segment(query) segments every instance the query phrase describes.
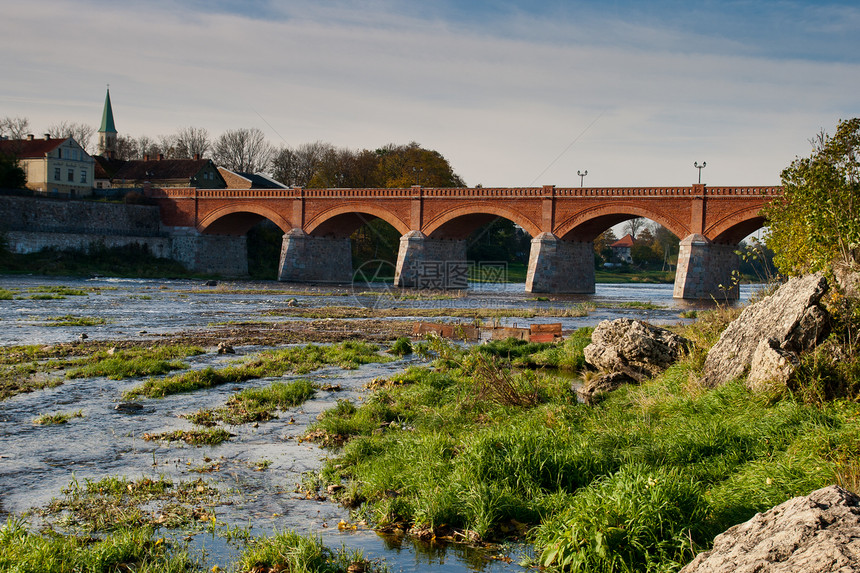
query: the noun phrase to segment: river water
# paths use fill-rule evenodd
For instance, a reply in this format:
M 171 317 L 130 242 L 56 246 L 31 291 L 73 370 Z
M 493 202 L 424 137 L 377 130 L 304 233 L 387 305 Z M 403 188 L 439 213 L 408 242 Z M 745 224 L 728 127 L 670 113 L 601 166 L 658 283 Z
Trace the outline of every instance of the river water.
M 384 558 L 393 571 L 519 571 L 518 562 L 529 549 L 521 545 L 503 548 L 506 559 L 489 559 L 487 553 L 460 546 L 439 547 L 382 537 L 370 530 L 338 531 L 337 522 L 350 519 L 347 511 L 331 502 L 306 499 L 294 491 L 304 472 L 318 470 L 327 452 L 298 439 L 321 412 L 333 406 L 337 399 L 362 400 L 365 384 L 376 377 L 388 377 L 418 359 L 409 357 L 389 363 L 367 365 L 351 372 L 330 367 L 301 377 L 342 387 L 340 391 L 318 391 L 315 398 L 267 423 L 228 427 L 235 437 L 216 447 L 199 447 L 143 441 L 141 435 L 192 427 L 181 415 L 222 405 L 238 388 L 231 384 L 204 391 L 142 401 L 144 408 L 130 415 L 114 410 L 123 393 L 139 382 L 90 378 L 65 381 L 61 386 L 20 395 L 0 402 L 0 517 L 45 505 L 73 480 L 98 479 L 108 476 L 165 476 L 175 481 L 199 478 L 192 470 L 217 462 L 221 470 L 202 476 L 225 492 L 231 504 L 215 508 L 219 523 L 250 527 L 253 534 L 271 534 L 276 528 L 319 534 L 330 545 L 362 549 L 368 558 Z M 89 340 L 132 339 L 144 341 L 158 335 L 204 329 L 217 323 L 292 319 L 264 314 L 287 306 L 294 297 L 300 306 L 397 306 L 407 318 L 412 308 L 529 308 L 564 307 L 583 302 L 594 303 L 598 309 L 581 318 L 504 319 L 506 324 L 562 321 L 564 329 L 595 325 L 601 320 L 622 317 L 641 318 L 660 325 L 681 322 L 680 311 L 709 306 L 672 299 L 672 285 L 598 285 L 595 295 L 551 296 L 549 301 L 524 293 L 522 285 L 476 285 L 467 292 L 436 298 L 410 298 L 389 292 L 385 286 L 356 288 L 306 287 L 270 282 L 234 281 L 215 289 L 190 280 L 87 279 L 22 276 L 0 276 L 0 288 L 15 292 L 16 299 L 0 301 L 0 346 L 73 342 L 85 331 Z M 206 550 L 205 565 L 226 568 L 239 549 L 217 536 L 201 533 L 192 538 L 192 547 Z M 31 422 L 38 414 L 82 410 L 83 416 L 63 425 L 41 426 Z M 193 368 L 222 365 L 237 358 L 210 352 L 185 360 Z M 49 326 L 51 322 L 66 315 L 104 319 L 104 325 L 68 327 Z M 54 299 L 29 298 L 62 286 L 86 291 L 85 295 Z M 653 310 L 617 307 L 621 302 L 650 302 L 661 307 Z M 242 388 L 270 385 L 272 378 L 242 383 Z M 238 347 L 239 358 L 261 348 Z M 753 288 L 742 287 L 742 300 L 748 297 Z M 259 472 L 261 461 L 269 466 Z

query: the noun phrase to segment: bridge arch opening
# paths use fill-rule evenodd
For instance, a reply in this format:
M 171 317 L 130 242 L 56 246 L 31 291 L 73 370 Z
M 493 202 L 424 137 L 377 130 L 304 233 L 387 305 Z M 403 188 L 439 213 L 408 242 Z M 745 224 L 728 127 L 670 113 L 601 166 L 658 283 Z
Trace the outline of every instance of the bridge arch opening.
M 530 222 L 515 212 L 505 208 L 483 206 L 481 210 L 476 212 L 474 207 L 462 208 L 441 217 L 427 225 L 425 233 L 428 240 L 435 243 L 452 260 L 463 259 L 469 279 L 496 282 L 525 282 L 531 241 L 539 232 Z
M 608 227 L 593 239 L 595 261 L 595 267 L 598 272 L 597 282 L 618 280 L 614 275 L 633 272 L 645 273 L 649 279 L 664 282 L 670 282 L 675 279 L 673 274 L 677 266 L 681 238 L 658 222 L 645 217 L 630 217 L 625 220 Z M 604 219 L 604 223 L 615 220 L 619 217 Z

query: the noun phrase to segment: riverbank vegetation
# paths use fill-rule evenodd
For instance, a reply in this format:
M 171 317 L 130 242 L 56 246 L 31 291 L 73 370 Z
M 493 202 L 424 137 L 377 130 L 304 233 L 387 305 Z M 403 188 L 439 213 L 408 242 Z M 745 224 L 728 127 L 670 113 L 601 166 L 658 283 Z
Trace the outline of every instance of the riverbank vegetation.
M 595 407 L 579 403 L 568 379 L 537 367 L 582 368 L 589 332 L 580 332 L 561 345 L 533 345 L 512 341 L 465 349 L 434 339 L 418 351 L 433 358 L 432 365 L 409 368 L 405 373 L 374 382 L 375 391 L 362 405 L 344 401 L 322 415 L 307 437 L 338 449 L 319 475 L 320 484 L 342 484 L 338 499 L 380 530 L 405 530 L 417 537 L 474 541 L 520 538 L 536 543 L 540 564 L 574 571 L 675 570 L 709 545 L 715 534 L 789 498 L 834 482 L 857 488 L 859 475 L 853 460 L 860 452 L 860 405 L 851 399 L 829 400 L 834 396 L 808 390 L 822 383 L 823 373 L 807 370 L 794 389 L 780 394 L 752 394 L 740 380 L 715 389 L 699 387 L 696 374 L 705 352 L 736 312 L 721 310 L 706 312 L 686 332 L 697 343 L 690 357 L 645 384 L 618 389 Z
M 252 379 L 281 376 L 287 373 L 304 374 L 328 365 L 335 365 L 345 369 L 355 369 L 361 364 L 391 361 L 391 357 L 379 353 L 379 349 L 376 345 L 362 342 L 347 341 L 339 344 L 324 346 L 312 344 L 300 347 L 291 347 L 275 350 L 264 351 L 236 361 L 231 365 L 218 369 L 210 367 L 200 370 L 195 370 L 161 378 L 150 378 L 125 393 L 126 398 L 146 397 L 154 398 L 212 387 L 228 383 L 237 383 Z
M 202 409 L 185 417 L 194 424 L 206 426 L 214 426 L 218 421 L 231 425 L 237 425 L 252 422 L 266 421 L 277 418 L 276 410 L 300 405 L 315 395 L 316 389 L 312 381 L 301 379 L 287 383 L 277 382 L 265 387 L 245 389 L 235 394 L 228 399 L 224 406 L 213 409 Z
M 168 344 L 143 347 L 127 344 L 125 349 L 109 345 L 118 343 L 109 341 L 84 345 L 78 344 L 64 344 L 49 346 L 16 346 L 0 348 L 0 401 L 18 394 L 61 385 L 64 379 L 102 376 L 115 380 L 164 374 L 172 370 L 187 368 L 187 364 L 178 359 L 204 353 L 203 349 L 197 346 Z

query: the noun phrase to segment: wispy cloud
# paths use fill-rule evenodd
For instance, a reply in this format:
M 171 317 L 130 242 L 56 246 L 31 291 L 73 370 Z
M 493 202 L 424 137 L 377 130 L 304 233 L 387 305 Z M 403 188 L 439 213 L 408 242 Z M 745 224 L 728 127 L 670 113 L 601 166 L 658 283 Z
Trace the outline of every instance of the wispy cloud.
M 694 14 L 679 11 L 688 3 L 658 1 L 649 12 L 630 2 L 533 4 L 485 2 L 466 10 L 463 3 L 347 2 L 194 2 L 152 2 L 134 7 L 100 0 L 35 1 L 4 8 L 0 45 L 8 56 L 0 93 L 0 115 L 28 115 L 36 131 L 61 120 L 99 122 L 104 84 L 110 82 L 118 129 L 124 133 L 158 135 L 189 124 L 208 128 L 212 133 L 243 126 L 259 126 L 280 142 L 268 123 L 292 145 L 320 139 L 344 146 L 373 148 L 391 142 L 417 141 L 442 152 L 469 184 L 517 186 L 529 184 L 569 145 L 569 151 L 540 177 L 539 184 L 576 185 L 576 169 L 588 169 L 590 185 L 682 185 L 694 180 L 693 160 L 709 162 L 703 177 L 713 184 L 773 184 L 793 155 L 807 152 L 806 139 L 821 127 L 832 128 L 838 118 L 856 114 L 856 94 L 860 92 L 857 40 L 843 30 L 859 16 L 855 7 L 832 4 L 822 9 L 795 2 L 704 2 Z M 804 56 L 791 39 L 778 30 L 812 42 Z M 599 115 L 601 119 L 573 146 L 573 139 Z M 772 13 L 761 10 L 761 4 L 777 6 Z

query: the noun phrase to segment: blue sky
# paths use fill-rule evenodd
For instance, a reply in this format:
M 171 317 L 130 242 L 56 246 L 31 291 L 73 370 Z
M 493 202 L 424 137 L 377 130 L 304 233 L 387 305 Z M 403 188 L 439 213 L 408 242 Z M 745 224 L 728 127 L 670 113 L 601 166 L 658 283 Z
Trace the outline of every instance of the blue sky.
M 698 176 L 692 162 L 708 161 L 702 180 L 712 185 L 773 185 L 794 156 L 809 154 L 808 140 L 821 128 L 832 131 L 839 119 L 860 115 L 860 8 L 849 2 L 730 1 L 704 2 L 423 1 L 370 0 L 363 2 L 294 0 L 109 2 L 105 0 L 1 0 L 0 45 L 7 56 L 0 91 L 0 116 L 28 116 L 35 133 L 60 120 L 99 124 L 105 84 L 110 83 L 117 128 L 122 134 L 158 136 L 188 125 L 207 128 L 212 136 L 237 127 L 260 127 L 275 145 L 295 145 L 320 140 L 356 149 L 416 141 L 445 155 L 468 184 L 490 186 L 579 185 L 577 170 L 588 170 L 586 186 L 690 185 Z

